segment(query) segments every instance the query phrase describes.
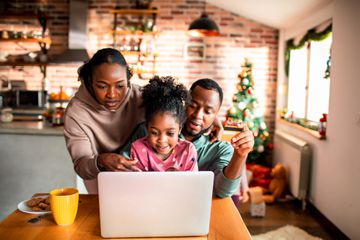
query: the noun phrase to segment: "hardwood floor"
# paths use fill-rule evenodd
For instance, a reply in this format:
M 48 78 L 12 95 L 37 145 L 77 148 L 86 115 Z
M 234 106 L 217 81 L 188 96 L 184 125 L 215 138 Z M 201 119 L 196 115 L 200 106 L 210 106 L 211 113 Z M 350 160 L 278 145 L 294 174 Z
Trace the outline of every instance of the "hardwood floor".
M 241 204 L 237 205 L 240 213 L 245 223 L 248 228 L 251 235 L 255 235 L 267 232 L 281 227 L 287 225 L 292 225 L 300 228 L 304 230 L 310 234 L 321 238 L 325 240 L 334 240 L 340 238 L 331 236 L 333 235 L 326 231 L 321 224 L 310 212 L 308 208 L 305 211 L 301 210 L 301 205 L 297 202 L 291 201 L 293 202 L 277 202 L 270 205 L 266 205 L 266 216 L 262 218 L 250 216 L 249 208 L 250 204 L 249 203 Z

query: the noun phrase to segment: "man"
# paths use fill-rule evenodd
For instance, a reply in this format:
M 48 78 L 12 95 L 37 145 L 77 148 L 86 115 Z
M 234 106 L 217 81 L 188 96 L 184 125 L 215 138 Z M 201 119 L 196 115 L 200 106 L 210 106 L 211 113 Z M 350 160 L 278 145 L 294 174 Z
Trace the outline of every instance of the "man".
M 239 187 L 240 177 L 246 161 L 246 159 L 254 144 L 254 138 L 252 132 L 247 128 L 246 124 L 243 124 L 243 130 L 232 138 L 232 143 L 218 141 L 210 143 L 210 137 L 205 135 L 212 127 L 222 104 L 223 94 L 221 87 L 213 80 L 209 79 L 200 79 L 191 86 L 190 91 L 192 100 L 187 106 L 186 112 L 187 116 L 187 120 L 184 125 L 181 136 L 194 144 L 198 155 L 198 166 L 200 171 L 213 171 L 215 176 L 214 185 L 214 194 L 221 198 L 228 197 L 234 194 Z M 115 171 L 139 171 L 134 165 L 137 161 L 129 160 L 129 152 L 131 143 L 136 140 L 147 135 L 145 124 L 141 124 L 131 138 L 129 142 L 121 152 L 126 158 L 123 157 L 119 159 L 118 166 Z
M 183 137 L 194 144 L 198 154 L 198 165 L 200 171 L 213 171 L 215 175 L 214 190 L 215 194 L 221 198 L 230 196 L 238 189 L 240 181 L 240 177 L 246 161 L 246 159 L 254 144 L 254 138 L 252 132 L 247 128 L 246 124 L 243 124 L 243 130 L 232 138 L 231 144 L 227 142 L 217 141 L 210 144 L 209 137 L 204 135 L 211 127 L 220 109 L 223 98 L 223 93 L 221 88 L 214 80 L 208 79 L 201 79 L 192 84 L 190 91 L 192 101 L 187 107 L 187 120 L 184 125 L 182 132 Z

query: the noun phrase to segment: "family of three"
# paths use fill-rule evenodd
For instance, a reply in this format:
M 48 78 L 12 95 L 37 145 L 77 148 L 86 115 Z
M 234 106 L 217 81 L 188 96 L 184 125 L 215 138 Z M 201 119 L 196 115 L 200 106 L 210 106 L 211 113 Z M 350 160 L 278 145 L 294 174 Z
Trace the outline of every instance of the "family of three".
M 232 195 L 238 190 L 241 177 L 244 171 L 246 159 L 254 144 L 254 136 L 244 123 L 244 130 L 235 135 L 230 143 L 212 139 L 209 134 L 214 125 L 221 125 L 217 117 L 223 100 L 223 93 L 221 87 L 212 79 L 201 79 L 193 83 L 189 91 L 181 84 L 177 83 L 172 77 L 153 77 L 147 85 L 142 88 L 130 82 L 132 75 L 125 59 L 119 51 L 109 48 L 100 50 L 78 70 L 81 83 L 78 91 L 70 102 L 66 110 L 64 132 L 67 147 L 73 161 L 75 171 L 84 181 L 89 193 L 97 193 L 97 174 L 102 171 L 213 171 L 215 176 L 214 183 L 214 194 L 218 197 L 227 197 Z

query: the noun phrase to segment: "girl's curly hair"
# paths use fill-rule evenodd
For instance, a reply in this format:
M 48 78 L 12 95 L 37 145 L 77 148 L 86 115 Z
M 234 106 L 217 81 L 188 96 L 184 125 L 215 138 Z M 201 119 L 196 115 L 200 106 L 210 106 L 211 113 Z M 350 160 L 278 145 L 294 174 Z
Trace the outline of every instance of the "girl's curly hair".
M 143 87 L 142 92 L 142 105 L 145 109 L 145 118 L 148 123 L 156 113 L 171 113 L 173 117 L 177 119 L 177 121 L 181 128 L 186 119 L 185 107 L 189 100 L 189 93 L 183 84 L 175 83 L 175 79 L 173 77 L 169 76 L 164 77 L 154 76 L 147 85 Z

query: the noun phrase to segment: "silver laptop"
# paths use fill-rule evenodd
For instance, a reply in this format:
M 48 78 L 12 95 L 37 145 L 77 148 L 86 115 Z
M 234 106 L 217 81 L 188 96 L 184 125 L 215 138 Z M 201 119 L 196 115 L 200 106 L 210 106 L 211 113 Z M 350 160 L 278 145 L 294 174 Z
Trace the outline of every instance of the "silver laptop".
M 209 230 L 214 174 L 212 172 L 200 171 L 202 172 L 101 172 L 98 176 L 98 184 L 101 236 L 105 238 L 129 237 L 203 236 L 208 234 Z

